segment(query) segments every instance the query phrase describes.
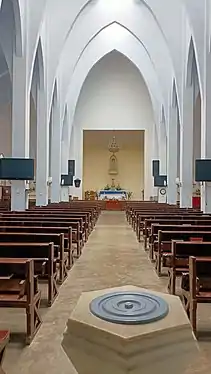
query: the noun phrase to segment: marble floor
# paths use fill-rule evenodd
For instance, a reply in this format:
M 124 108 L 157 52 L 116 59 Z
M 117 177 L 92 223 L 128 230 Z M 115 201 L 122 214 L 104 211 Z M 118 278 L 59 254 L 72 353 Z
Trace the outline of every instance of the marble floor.
M 72 269 L 66 282 L 60 287 L 59 296 L 51 308 L 42 308 L 43 324 L 32 344 L 28 347 L 23 347 L 17 340 L 9 344 L 4 363 L 4 369 L 7 374 L 77 374 L 61 347 L 61 343 L 67 320 L 77 301 L 82 291 L 94 290 L 130 284 L 158 291 L 166 292 L 166 278 L 159 279 L 154 271 L 153 266 L 149 261 L 142 245 L 138 243 L 134 233 L 127 223 L 123 212 L 103 212 L 83 251 L 81 258 L 77 261 Z M 211 350 L 211 332 L 199 342 L 200 354 L 200 359 L 197 364 L 193 363 L 194 368 L 189 367 L 185 372 L 189 374 L 210 374 L 211 370 L 210 356 Z M 16 331 L 17 327 L 24 328 L 25 316 L 14 310 L 0 310 L 0 326 L 9 328 Z M 211 308 L 209 305 L 199 310 L 199 323 L 202 329 L 211 330 Z

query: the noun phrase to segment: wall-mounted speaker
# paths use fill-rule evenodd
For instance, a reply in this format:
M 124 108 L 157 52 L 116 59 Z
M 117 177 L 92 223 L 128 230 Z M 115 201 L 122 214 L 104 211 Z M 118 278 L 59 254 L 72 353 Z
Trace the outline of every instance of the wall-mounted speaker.
M 62 175 L 61 176 L 61 186 L 67 187 L 72 186 L 73 186 L 73 176 L 66 174 L 68 175 L 64 174 Z
M 159 176 L 155 176 L 154 179 L 154 187 L 167 187 L 167 176 L 165 175 L 157 175 Z
M 68 174 L 72 176 L 75 176 L 75 160 L 68 160 Z
M 160 164 L 160 161 L 158 160 L 153 160 L 152 163 L 152 176 L 154 177 L 159 176 L 160 172 L 160 166 L 159 168 Z

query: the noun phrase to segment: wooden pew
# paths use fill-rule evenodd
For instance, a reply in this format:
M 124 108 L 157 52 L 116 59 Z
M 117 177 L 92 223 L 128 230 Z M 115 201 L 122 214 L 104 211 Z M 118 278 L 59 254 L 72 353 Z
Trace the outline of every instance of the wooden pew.
M 167 205 L 166 207 L 158 207 L 152 210 L 146 209 L 145 210 L 143 209 L 133 210 L 132 215 L 132 219 L 131 223 L 134 230 L 135 232 L 137 229 L 138 224 L 139 226 L 140 220 L 139 216 L 146 215 L 150 215 L 154 216 L 161 215 L 170 215 L 170 214 L 174 216 L 177 215 L 192 215 L 199 216 L 203 214 L 203 212 L 195 211 L 191 209 L 192 210 L 190 210 L 179 208 L 172 207 Z
M 70 217 L 65 214 L 64 215 L 60 214 L 56 214 L 50 213 L 47 214 L 43 213 L 35 213 L 31 214 L 26 212 L 19 212 L 16 214 L 3 214 L 5 215 L 0 214 L 0 221 L 17 220 L 21 219 L 28 220 L 48 220 L 48 221 L 52 220 L 61 222 L 61 221 L 65 222 L 69 222 L 77 224 L 79 221 L 80 233 L 81 239 L 84 243 L 86 235 L 85 226 L 84 222 L 82 217 Z
M 197 239 L 200 238 L 200 241 L 207 242 L 211 242 L 211 232 L 209 231 L 192 230 L 191 232 L 188 227 L 185 231 L 185 229 L 181 231 L 165 231 L 159 230 L 158 235 L 158 249 L 157 254 L 155 251 L 156 257 L 156 271 L 159 277 L 160 276 L 162 275 L 161 271 L 162 263 L 162 259 L 164 263 L 163 264 L 165 268 L 165 260 L 169 253 L 171 253 L 171 245 L 173 240 L 177 240 L 189 242 L 193 238 Z M 167 260 L 168 262 L 168 257 Z
M 34 264 L 33 260 L 14 258 L 0 258 L 0 308 L 22 308 L 26 310 L 27 326 L 26 339 L 26 343 L 30 344 L 40 327 L 42 322 L 39 311 L 41 297 L 41 293 L 38 288 L 38 284 L 37 279 L 34 275 Z
M 141 234 L 144 233 L 145 221 L 146 220 L 150 220 L 148 219 L 161 221 L 164 220 L 178 220 L 183 221 L 192 220 L 192 221 L 196 220 L 201 220 L 203 216 L 203 220 L 211 220 L 211 216 L 205 215 L 186 214 L 178 213 L 168 213 L 170 212 L 163 214 L 154 214 L 156 213 L 150 214 L 145 214 L 139 215 L 138 220 L 137 230 L 136 232 L 138 240 L 140 240 Z
M 66 218 L 75 220 L 79 219 L 80 221 L 82 218 L 81 230 L 84 232 L 85 236 L 85 241 L 87 242 L 89 234 L 90 234 L 94 226 L 91 218 L 91 214 L 88 212 L 80 212 L 82 213 L 76 212 L 70 213 L 65 210 L 61 210 L 55 209 L 51 210 L 47 209 L 35 209 L 37 210 L 30 211 L 26 211 L 24 215 L 37 216 L 43 217 L 47 216 L 52 217 Z
M 68 273 L 67 268 L 68 257 L 64 255 L 64 241 L 65 241 L 63 233 L 59 234 L 46 233 L 18 232 L 4 232 L 0 231 L 0 243 L 4 242 L 21 243 L 45 243 L 49 244 L 51 241 L 54 245 L 54 248 L 58 248 L 59 253 L 57 258 L 54 254 L 55 259 L 59 265 L 59 281 L 61 285 L 67 277 Z
M 6 348 L 8 343 L 9 343 L 9 340 L 10 334 L 8 330 L 6 330 L 2 331 L 4 330 L 0 331 L 0 374 L 1 374 L 2 371 L 2 374 L 4 373 L 4 372 L 2 368 L 3 361 L 5 353 Z
M 78 220 L 74 221 L 62 219 L 53 218 L 46 217 L 42 218 L 36 217 L 30 217 L 26 216 L 24 217 L 15 217 L 11 219 L 7 218 L 6 220 L 1 220 L 0 218 L 0 226 L 10 226 L 8 225 L 15 226 L 30 226 L 51 227 L 71 227 L 72 229 L 72 243 L 76 245 L 77 255 L 78 258 L 81 254 L 83 245 L 84 245 L 82 233 L 80 229 L 80 223 Z
M 56 260 L 59 256 L 59 251 L 58 247 L 54 247 L 54 243 L 36 243 L 10 242 L 0 242 L 0 258 L 21 259 L 33 259 L 34 263 L 35 275 L 38 275 L 40 279 L 47 280 L 48 288 L 48 306 L 51 306 L 58 294 L 57 279 L 57 271 Z
M 23 225 L 17 226 L 19 225 L 9 226 L 11 225 L 5 226 L 1 226 L 0 224 L 0 232 L 14 232 L 14 233 L 18 232 L 22 233 L 49 234 L 64 234 L 64 252 L 67 253 L 68 259 L 67 266 L 68 270 L 71 268 L 74 263 L 74 254 L 72 246 L 72 228 L 70 227 L 57 227 L 51 226 L 53 227 L 43 226 L 27 226 Z
M 182 276 L 181 289 L 182 287 L 182 296 L 183 304 L 188 315 L 193 329 L 194 334 L 197 336 L 197 303 L 211 303 L 211 257 L 192 257 L 192 255 L 189 259 L 189 273 L 183 273 Z
M 184 223 L 179 225 L 174 225 L 168 224 L 164 225 L 158 224 L 152 225 L 150 238 L 149 243 L 149 257 L 153 262 L 154 258 L 154 252 L 158 252 L 158 241 L 159 231 L 166 232 L 174 231 L 175 232 L 182 231 L 180 232 L 188 231 L 195 232 L 193 231 L 199 232 L 197 231 L 211 232 L 211 220 L 210 222 L 210 226 L 205 225 L 205 226 L 198 224 L 200 225 L 192 225 Z M 162 238 L 160 235 L 160 239 L 162 242 Z
M 169 280 L 168 285 L 168 289 L 171 294 L 175 295 L 176 285 L 176 280 L 177 276 L 181 276 L 183 272 L 188 272 L 189 266 L 189 257 L 193 256 L 196 257 L 211 257 L 211 242 L 192 242 L 178 241 L 172 240 L 171 253 L 168 270 Z
M 203 218 L 204 216 L 199 216 L 197 219 L 184 216 L 181 217 L 183 218 L 175 218 L 169 217 L 165 219 L 158 219 L 160 218 L 154 219 L 146 219 L 144 220 L 143 231 L 143 235 L 144 239 L 145 247 L 147 247 L 147 241 L 151 239 L 150 237 L 155 233 L 151 231 L 158 225 L 166 225 L 170 226 L 179 225 L 186 225 L 211 226 L 211 216 L 207 217 L 206 215 L 204 219 Z M 139 240 L 140 242 L 140 237 Z

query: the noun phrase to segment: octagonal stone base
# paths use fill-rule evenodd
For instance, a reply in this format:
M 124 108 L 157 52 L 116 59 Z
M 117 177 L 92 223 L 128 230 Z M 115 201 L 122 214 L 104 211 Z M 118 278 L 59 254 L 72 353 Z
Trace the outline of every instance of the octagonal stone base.
M 183 373 L 188 364 L 198 352 L 197 347 L 188 318 L 178 297 L 151 291 L 150 294 L 160 297 L 168 303 L 169 307 L 169 313 L 165 318 L 152 323 L 137 325 L 127 325 L 111 323 L 94 316 L 90 311 L 90 304 L 92 300 L 99 296 L 113 292 L 149 292 L 148 290 L 132 286 L 123 287 L 83 293 L 80 298 L 68 321 L 62 345 L 65 352 L 75 367 L 79 374 L 162 374 L 170 372 L 172 374 L 179 374 Z

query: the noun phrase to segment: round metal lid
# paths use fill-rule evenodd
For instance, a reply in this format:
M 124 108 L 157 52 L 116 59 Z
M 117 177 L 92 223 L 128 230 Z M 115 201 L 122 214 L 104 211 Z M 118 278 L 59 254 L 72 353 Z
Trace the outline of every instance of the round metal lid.
M 101 319 L 110 322 L 118 324 L 125 324 L 130 325 L 141 324 L 145 324 L 154 322 L 164 318 L 168 314 L 169 310 L 168 304 L 161 298 L 156 296 L 149 293 L 137 292 L 114 292 L 95 298 L 90 304 L 90 310 L 92 314 Z

